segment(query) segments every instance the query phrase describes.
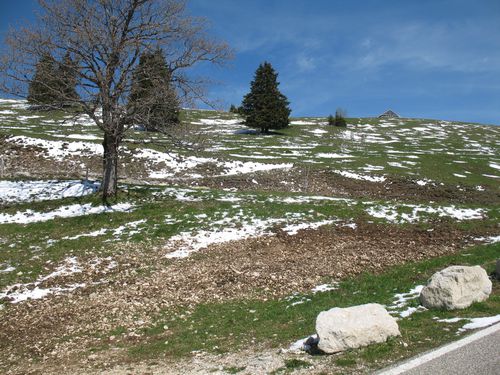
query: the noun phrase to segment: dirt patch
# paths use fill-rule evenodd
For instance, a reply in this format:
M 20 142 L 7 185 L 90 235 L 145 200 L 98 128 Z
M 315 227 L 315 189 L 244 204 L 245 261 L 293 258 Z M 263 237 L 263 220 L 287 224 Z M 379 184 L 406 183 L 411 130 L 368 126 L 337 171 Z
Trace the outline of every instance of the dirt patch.
M 461 204 L 466 203 L 493 205 L 500 203 L 500 191 L 487 188 L 480 192 L 471 186 L 444 185 L 430 183 L 423 186 L 406 177 L 390 176 L 383 182 L 362 181 L 344 177 L 327 169 L 317 169 L 313 170 L 297 168 L 293 168 L 287 171 L 279 170 L 268 172 L 261 172 L 249 175 L 206 178 L 199 180 L 191 180 L 188 184 L 213 188 L 232 188 L 242 191 L 287 192 L 297 192 L 318 195 L 333 195 L 338 197 L 355 198 L 367 198 L 381 200 L 396 200 L 406 202 L 426 202 L 431 201 Z
M 357 274 L 363 271 L 378 272 L 389 266 L 453 253 L 466 245 L 471 233 L 464 233 L 445 224 L 435 224 L 433 232 L 413 227 L 406 228 L 358 223 L 358 229 L 332 226 L 323 227 L 318 230 L 304 230 L 293 236 L 278 231 L 275 236 L 228 243 L 207 248 L 189 258 L 168 261 L 162 249 L 151 250 L 150 244 L 118 245 L 116 259 L 119 266 L 103 277 L 89 271 L 72 275 L 65 283 L 86 282 L 87 287 L 69 294 L 11 305 L 0 312 L 0 367 L 7 373 L 57 373 L 62 367 L 70 364 L 80 367 L 93 366 L 100 357 L 90 358 L 90 348 L 100 348 L 106 354 L 104 363 L 120 362 L 120 352 L 112 349 L 118 343 L 109 339 L 110 332 L 118 327 L 124 327 L 117 340 L 123 344 L 138 343 L 142 340 L 140 328 L 149 327 L 159 312 L 172 306 L 184 306 L 188 311 L 201 302 L 224 301 L 239 298 L 280 298 L 296 292 L 306 292 L 326 280 L 337 280 Z

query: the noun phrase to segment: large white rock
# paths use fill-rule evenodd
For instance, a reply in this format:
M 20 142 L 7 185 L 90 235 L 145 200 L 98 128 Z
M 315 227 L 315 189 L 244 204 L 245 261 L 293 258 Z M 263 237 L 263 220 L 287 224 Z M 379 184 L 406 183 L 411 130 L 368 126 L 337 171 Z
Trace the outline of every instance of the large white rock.
M 316 331 L 319 337 L 318 348 L 326 353 L 334 353 L 350 349 L 369 345 L 375 343 L 385 342 L 388 337 L 401 335 L 396 321 L 386 310 L 381 304 L 366 304 L 347 308 L 333 308 L 327 311 L 321 312 L 318 316 L 316 322 Z
M 420 297 L 421 304 L 427 308 L 444 309 L 450 310 L 466 308 L 475 302 L 480 302 L 487 299 L 492 290 L 492 283 L 489 279 L 485 270 L 479 266 L 452 266 L 434 274 L 422 291 Z

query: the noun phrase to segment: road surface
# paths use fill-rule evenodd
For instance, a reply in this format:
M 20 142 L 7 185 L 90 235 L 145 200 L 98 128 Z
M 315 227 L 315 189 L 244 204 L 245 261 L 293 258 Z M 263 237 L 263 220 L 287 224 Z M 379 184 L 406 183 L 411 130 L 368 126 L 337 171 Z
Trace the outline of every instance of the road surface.
M 500 322 L 466 337 L 458 341 L 426 353 L 404 362 L 378 372 L 379 375 L 396 375 L 400 374 L 409 375 L 425 375 L 429 374 L 436 375 L 500 375 Z

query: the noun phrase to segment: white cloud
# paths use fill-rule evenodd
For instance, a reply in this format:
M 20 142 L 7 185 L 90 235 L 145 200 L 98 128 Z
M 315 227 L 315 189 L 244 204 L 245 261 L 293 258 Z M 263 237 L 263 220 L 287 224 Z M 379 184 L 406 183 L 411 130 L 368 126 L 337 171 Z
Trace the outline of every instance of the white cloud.
M 303 54 L 301 54 L 296 57 L 296 63 L 298 67 L 301 72 L 305 72 L 314 70 L 316 67 L 316 59 L 310 56 L 306 56 Z

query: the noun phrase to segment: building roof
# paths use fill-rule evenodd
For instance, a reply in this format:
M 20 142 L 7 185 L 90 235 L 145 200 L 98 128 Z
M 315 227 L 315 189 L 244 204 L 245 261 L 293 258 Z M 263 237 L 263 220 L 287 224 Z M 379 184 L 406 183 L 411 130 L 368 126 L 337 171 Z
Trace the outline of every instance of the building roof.
M 380 118 L 399 118 L 400 116 L 398 114 L 391 110 L 389 110 L 378 116 Z

